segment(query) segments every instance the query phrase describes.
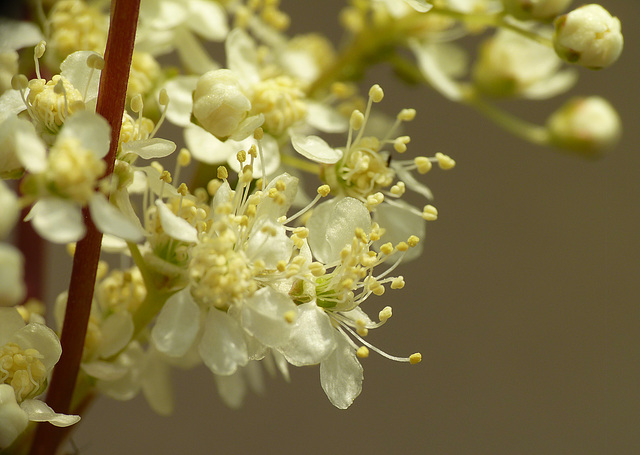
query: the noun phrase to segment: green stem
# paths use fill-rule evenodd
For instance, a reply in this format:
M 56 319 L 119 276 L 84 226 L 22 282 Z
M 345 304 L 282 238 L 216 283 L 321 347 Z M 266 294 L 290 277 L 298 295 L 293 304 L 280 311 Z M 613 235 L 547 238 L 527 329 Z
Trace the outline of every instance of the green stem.
M 97 266 L 100 255 L 102 236 L 93 223 L 86 207 L 83 212 L 88 233 L 77 245 L 75 254 L 61 339 L 62 353 L 60 360 L 54 369 L 47 396 L 47 403 L 58 413 L 69 413 L 81 361 L 95 283 Z M 111 21 L 105 54 L 105 65 L 101 75 L 96 111 L 107 120 L 111 128 L 111 139 L 109 152 L 105 158 L 107 168 L 105 176 L 110 175 L 113 171 L 125 103 L 126 91 L 134 43 L 140 0 L 114 0 L 111 5 Z M 37 426 L 31 451 L 32 455 L 54 455 L 65 434 L 65 430 L 45 423 Z
M 463 102 L 487 117 L 499 126 L 503 128 L 516 136 L 535 144 L 542 145 L 550 145 L 550 140 L 548 130 L 544 127 L 539 126 L 523 120 L 510 114 L 487 102 L 475 93 L 468 93 L 465 97 Z

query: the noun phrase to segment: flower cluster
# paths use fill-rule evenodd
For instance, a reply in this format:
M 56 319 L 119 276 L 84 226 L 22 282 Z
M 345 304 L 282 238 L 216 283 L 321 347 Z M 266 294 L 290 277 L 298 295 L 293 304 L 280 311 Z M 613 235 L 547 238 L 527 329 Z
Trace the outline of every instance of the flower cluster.
M 40 24 L 0 20 L 0 177 L 20 181 L 12 187 L 0 181 L 0 239 L 8 238 L 22 209 L 26 215 L 16 229 L 19 236 L 28 222 L 43 240 L 66 245 L 74 258 L 73 279 L 85 268 L 94 271 L 53 301 L 57 333 L 46 326 L 38 299 L 23 283 L 24 269 L 41 267 L 6 242 L 0 244 L 0 444 L 1 449 L 29 444 L 28 421 L 68 426 L 80 419 L 74 412 L 57 413 L 37 398 L 47 389 L 51 370 L 63 353 L 58 337 L 71 317 L 74 293 L 85 289 L 86 335 L 78 335 L 80 372 L 61 372 L 78 381 L 76 398 L 87 399 L 96 392 L 124 401 L 142 392 L 153 409 L 163 415 L 172 412 L 171 370 L 204 365 L 211 371 L 223 402 L 239 407 L 249 387 L 259 387 L 262 368 L 289 378 L 288 366 L 319 365 L 321 386 L 333 406 L 347 409 L 362 391 L 363 360 L 373 351 L 390 360 L 416 365 L 422 355 L 394 356 L 371 343 L 369 332 L 384 325 L 393 314 L 390 305 L 375 313 L 370 300 L 406 286 L 398 272 L 403 262 L 417 259 L 425 246 L 426 224 L 438 218 L 431 191 L 421 179 L 434 167 L 450 171 L 456 162 L 444 152 L 411 154 L 409 129 L 418 112 L 412 108 L 401 109 L 392 119 L 377 110 L 385 94 L 377 83 L 363 97 L 356 82 L 369 65 L 386 59 L 403 79 L 430 86 L 452 101 L 469 105 L 524 139 L 594 157 L 614 145 L 620 133 L 619 117 L 604 98 L 573 99 L 538 127 L 498 109 L 493 100 L 508 98 L 544 99 L 569 91 L 578 76 L 565 62 L 599 69 L 613 64 L 623 48 L 619 21 L 598 5 L 586 5 L 564 14 L 569 0 L 369 0 L 349 2 L 340 15 L 347 35 L 341 50 L 320 34 L 287 35 L 290 19 L 276 0 L 145 0 L 127 3 L 129 25 L 137 30 L 128 75 L 110 73 L 110 39 L 121 27 L 98 0 L 35 1 L 32 12 Z M 496 30 L 483 41 L 474 64 L 469 67 L 465 50 L 454 41 L 487 28 Z M 209 43 L 225 48 L 225 64 L 208 54 Z M 165 139 L 164 120 L 179 128 L 181 138 Z M 159 63 L 165 55 L 177 55 L 180 65 L 168 68 Z M 106 93 L 110 78 L 121 79 L 119 93 Z M 125 105 L 110 119 L 104 105 Z M 95 261 L 83 257 L 95 237 Z M 33 66 L 31 78 L 18 71 Z M 424 199 L 418 205 L 407 190 Z

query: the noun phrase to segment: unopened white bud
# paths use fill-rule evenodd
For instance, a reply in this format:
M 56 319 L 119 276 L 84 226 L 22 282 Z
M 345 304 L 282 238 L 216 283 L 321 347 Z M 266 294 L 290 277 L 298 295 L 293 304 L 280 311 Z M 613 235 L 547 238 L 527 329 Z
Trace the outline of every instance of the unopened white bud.
M 502 0 L 505 11 L 509 14 L 520 20 L 536 20 L 549 21 L 563 12 L 573 0 Z
M 615 145 L 621 136 L 621 122 L 617 113 L 608 101 L 600 97 L 591 97 L 571 99 L 550 117 L 547 124 L 551 138 L 553 144 L 588 157 L 597 157 Z
M 590 4 L 580 7 L 556 19 L 554 23 L 555 27 L 553 42 L 556 52 L 563 60 L 593 69 L 601 69 L 614 63 L 621 54 L 623 47 L 623 37 L 621 33 L 621 25 L 619 19 L 613 16 L 600 5 Z
M 204 129 L 221 139 L 225 139 L 236 131 L 239 125 L 246 117 L 251 107 L 250 101 L 241 90 L 237 77 L 231 70 L 222 69 L 207 72 L 198 80 L 194 96 L 193 114 Z

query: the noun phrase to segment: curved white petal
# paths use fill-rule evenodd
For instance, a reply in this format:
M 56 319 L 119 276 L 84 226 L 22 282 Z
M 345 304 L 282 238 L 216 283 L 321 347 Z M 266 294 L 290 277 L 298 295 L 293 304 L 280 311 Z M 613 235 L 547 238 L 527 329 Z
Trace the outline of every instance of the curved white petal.
M 181 357 L 187 352 L 193 343 L 198 333 L 200 326 L 200 310 L 198 306 L 191 297 L 188 287 L 169 298 L 158 315 L 156 322 L 151 332 L 151 337 L 158 351 L 172 357 Z
M 190 0 L 187 4 L 189 12 L 189 16 L 187 22 L 188 27 L 194 32 L 207 40 L 214 41 L 220 41 L 224 40 L 228 33 L 228 28 L 226 15 L 224 9 L 218 3 L 201 0 Z
M 85 362 L 81 364 L 82 370 L 90 376 L 97 379 L 105 381 L 115 381 L 121 379 L 128 373 L 129 369 L 128 367 L 112 362 L 97 360 L 90 362 Z
M 363 203 L 353 198 L 346 197 L 341 199 L 335 199 L 319 204 L 306 224 L 309 230 L 308 242 L 314 256 L 321 261 L 327 264 L 339 259 L 340 251 L 347 245 L 351 244 L 356 228 L 362 228 L 365 232 L 369 232 L 371 228 L 371 216 Z
M 32 124 L 19 120 L 12 122 L 15 129 L 15 144 L 16 156 L 23 166 L 31 173 L 39 173 L 44 172 L 47 166 L 46 149 L 44 143 L 36 133 Z
M 30 421 L 41 422 L 48 422 L 53 425 L 59 427 L 66 427 L 74 424 L 81 420 L 79 415 L 69 415 L 57 413 L 41 400 L 29 399 L 22 402 L 20 406 L 22 410 L 26 412 Z
M 244 329 L 265 345 L 269 347 L 277 347 L 287 342 L 292 324 L 286 320 L 285 315 L 288 312 L 296 312 L 296 306 L 288 295 L 276 291 L 268 286 L 258 291 L 243 304 L 241 315 L 241 322 Z
M 228 68 L 242 78 L 245 86 L 251 86 L 260 81 L 256 44 L 253 40 L 245 31 L 240 28 L 235 28 L 228 34 L 225 46 Z
M 198 76 L 179 76 L 168 81 L 164 86 L 170 101 L 168 106 L 166 115 L 168 120 L 178 126 L 186 127 L 191 124 L 190 120 L 193 106 L 193 92 L 197 86 Z
M 38 233 L 43 238 L 54 243 L 68 243 L 77 241 L 84 237 L 86 230 L 80 208 L 73 203 L 65 200 L 54 198 L 45 198 L 36 202 L 27 216 L 25 217 L 25 221 L 31 220 L 34 228 Z
M 247 391 L 247 385 L 240 371 L 237 371 L 230 375 L 214 375 L 214 377 L 219 395 L 226 405 L 233 409 L 237 409 L 241 406 Z
M 47 371 L 51 370 L 58 361 L 62 351 L 60 341 L 58 337 L 53 330 L 45 325 L 37 323 L 29 323 L 12 334 L 10 340 L 17 344 L 23 349 L 34 348 L 44 357 L 40 359 Z
M 24 259 L 21 252 L 13 246 L 5 243 L 0 242 L 0 307 L 17 305 L 23 301 L 25 295 L 26 289 L 23 278 L 24 272 Z M 0 347 L 3 343 L 0 340 Z M 2 333 L 2 329 L 0 329 L 0 334 Z
M 442 63 L 438 57 L 436 45 L 428 43 L 422 44 L 415 40 L 411 40 L 409 45 L 416 57 L 419 68 L 423 75 L 432 86 L 444 96 L 453 101 L 460 101 L 463 96 L 460 84 L 453 80 L 445 70 Z
M 142 389 L 144 395 L 151 408 L 160 415 L 167 416 L 172 413 L 174 406 L 174 399 L 171 381 L 169 365 L 156 353 L 152 353 L 148 357 L 144 368 L 144 372 L 141 379 Z
M 108 154 L 111 135 L 111 129 L 107 121 L 101 116 L 93 112 L 83 110 L 75 113 L 67 118 L 59 135 L 59 139 L 67 137 L 75 138 L 79 140 L 82 147 L 93 152 L 98 158 L 102 158 Z
M 291 142 L 294 149 L 303 156 L 315 162 L 326 164 L 333 164 L 337 162 L 342 158 L 343 154 L 341 150 L 330 147 L 322 138 L 313 135 L 309 136 L 297 135 L 291 135 Z
M 422 252 L 427 222 L 422 217 L 410 212 L 410 205 L 401 200 L 393 201 L 407 207 L 405 208 L 394 206 L 384 203 L 379 206 L 373 215 L 373 219 L 382 227 L 385 229 L 385 233 L 380 242 L 391 242 L 394 246 L 400 242 L 406 242 L 411 235 L 416 235 L 421 241 L 416 246 L 409 249 L 405 254 L 403 258 L 404 262 L 419 258 Z
M 0 384 L 0 449 L 10 446 L 15 439 L 20 434 L 26 429 L 29 420 L 25 411 L 20 408 L 16 401 L 14 388 L 7 384 Z
M 338 345 L 331 355 L 320 364 L 320 375 L 321 385 L 327 396 L 333 405 L 340 409 L 347 409 L 361 392 L 363 379 L 363 369 L 353 349 L 344 337 L 338 336 Z
M 90 55 L 100 55 L 92 51 L 78 51 L 67 56 L 60 66 L 61 72 L 61 76 L 65 78 L 83 95 L 86 93 L 85 101 L 97 98 L 101 74 L 101 70 L 92 69 L 87 66 L 87 60 Z
M 331 323 L 327 314 L 312 301 L 298 306 L 298 315 L 292 326 L 289 339 L 286 344 L 282 346 L 278 349 L 290 364 L 297 366 L 311 365 L 320 363 L 330 355 L 336 347 L 336 332 Z
M 14 333 L 26 325 L 22 317 L 16 308 L 12 307 L 0 307 L 0 346 L 2 346 L 9 342 Z
M 160 200 L 156 200 L 156 204 L 160 218 L 161 225 L 166 234 L 175 239 L 189 243 L 197 243 L 197 230 L 186 220 L 176 215 Z
M 232 374 L 237 370 L 238 366 L 243 366 L 247 364 L 248 360 L 247 348 L 243 332 L 237 321 L 227 314 L 212 307 L 209 311 L 205 324 L 204 333 L 198 347 L 198 350 L 203 361 L 214 374 L 223 375 L 228 375 Z
M 125 348 L 131 339 L 134 332 L 134 325 L 131 313 L 127 311 L 119 311 L 111 314 L 104 320 L 102 321 L 101 330 L 103 336 L 99 353 L 100 357 L 107 358 L 116 354 Z
M 105 196 L 99 193 L 94 193 L 89 202 L 89 207 L 92 219 L 97 227 L 101 232 L 133 242 L 141 242 L 144 238 L 144 233 L 138 225 L 132 221 L 113 205 L 108 202 Z
M 159 158 L 165 157 L 174 152 L 176 148 L 176 144 L 172 141 L 160 138 L 154 138 L 150 139 L 133 141 L 122 144 L 122 149 L 124 153 L 133 153 L 144 159 Z
M 29 46 L 33 46 L 39 43 L 44 37 L 38 27 L 35 23 L 10 19 L 7 17 L 0 17 L 0 52 L 4 52 L 12 50 L 17 50 Z
M 241 149 L 234 149 L 232 142 L 222 142 L 213 135 L 199 126 L 190 123 L 184 130 L 184 136 L 186 145 L 194 158 L 206 164 L 222 164 L 232 157 L 232 156 Z
M 345 132 L 348 128 L 348 119 L 341 115 L 337 110 L 319 102 L 308 101 L 307 104 L 307 115 L 306 120 L 309 125 L 321 131 L 329 133 L 338 133 Z

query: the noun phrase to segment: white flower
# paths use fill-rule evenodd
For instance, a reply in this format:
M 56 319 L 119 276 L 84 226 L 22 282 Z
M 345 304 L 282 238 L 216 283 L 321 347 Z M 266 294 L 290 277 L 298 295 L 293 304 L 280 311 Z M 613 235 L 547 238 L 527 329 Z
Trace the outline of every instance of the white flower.
M 623 37 L 621 33 L 621 25 L 619 19 L 614 17 L 600 5 L 590 4 L 580 7 L 556 19 L 554 23 L 555 31 L 553 38 L 554 47 L 558 55 L 565 61 L 594 69 L 604 68 L 614 63 L 621 54 L 623 46 Z
M 80 416 L 58 414 L 43 402 L 34 398 L 44 392 L 48 375 L 61 356 L 60 342 L 54 332 L 45 325 L 33 322 L 26 325 L 16 308 L 0 308 L 0 448 L 7 448 L 27 426 L 28 421 L 41 422 L 48 422 L 54 425 L 64 427 L 74 424 L 80 420 Z
M 515 96 L 538 99 L 552 97 L 569 89 L 577 81 L 577 72 L 570 70 L 558 71 L 561 66 L 562 62 L 553 50 L 513 32 L 506 30 L 501 30 L 483 43 L 478 59 L 473 69 L 473 79 L 476 86 L 483 93 L 491 96 L 502 97 Z
M 553 114 L 546 123 L 551 135 L 551 143 L 586 156 L 595 157 L 612 148 L 619 140 L 621 133 L 621 121 L 617 113 L 608 101 L 600 97 L 593 96 L 584 98 L 574 98 L 570 100 Z

